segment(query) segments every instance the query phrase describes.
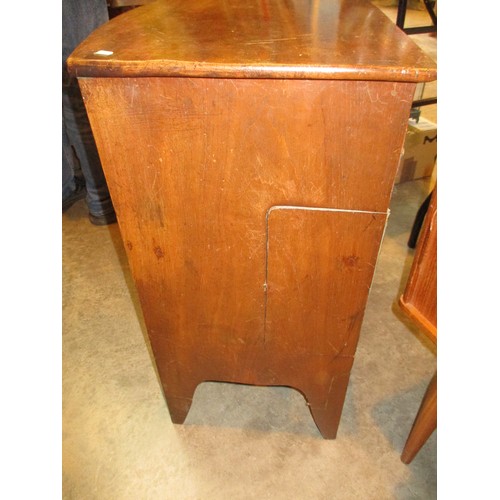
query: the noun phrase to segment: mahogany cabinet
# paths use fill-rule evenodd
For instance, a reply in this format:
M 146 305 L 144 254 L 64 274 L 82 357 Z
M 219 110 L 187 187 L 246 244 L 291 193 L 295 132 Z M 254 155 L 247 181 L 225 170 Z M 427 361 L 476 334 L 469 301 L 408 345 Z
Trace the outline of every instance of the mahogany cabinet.
M 416 83 L 436 78 L 435 64 L 376 7 L 362 0 L 160 0 L 120 15 L 96 31 L 74 51 L 67 63 L 80 84 L 117 215 L 172 421 L 182 423 L 187 415 L 196 386 L 203 381 L 221 381 L 261 385 L 281 385 L 297 388 L 304 396 L 324 438 L 335 438 L 387 213 Z

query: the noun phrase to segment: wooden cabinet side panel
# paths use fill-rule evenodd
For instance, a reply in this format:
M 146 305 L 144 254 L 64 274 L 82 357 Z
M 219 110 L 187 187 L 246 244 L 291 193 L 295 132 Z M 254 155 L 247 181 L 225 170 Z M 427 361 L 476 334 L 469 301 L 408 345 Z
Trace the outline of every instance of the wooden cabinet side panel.
M 212 379 L 268 384 L 271 378 L 261 375 L 269 359 L 263 340 L 266 320 L 266 215 L 271 206 L 282 205 L 386 212 L 403 142 L 414 84 L 375 82 L 193 79 L 180 78 L 100 78 L 79 80 L 82 90 L 116 212 L 165 393 L 182 399 L 196 381 Z M 333 231 L 321 244 L 335 244 Z M 321 283 L 322 294 L 329 292 L 328 283 Z M 320 279 L 335 280 L 335 274 Z M 350 233 L 349 223 L 341 230 Z M 341 240 L 346 236 L 334 233 Z

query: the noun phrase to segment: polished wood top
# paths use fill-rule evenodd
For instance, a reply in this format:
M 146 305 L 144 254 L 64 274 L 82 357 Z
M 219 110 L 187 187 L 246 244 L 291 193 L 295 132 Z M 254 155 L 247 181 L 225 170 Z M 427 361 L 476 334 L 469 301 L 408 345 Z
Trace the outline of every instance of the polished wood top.
M 282 78 L 407 81 L 411 82 L 430 81 L 436 78 L 436 64 L 405 34 L 376 7 L 366 0 L 159 0 L 118 16 L 95 31 L 79 46 L 68 60 L 68 68 L 78 77 L 93 76 L 169 76 L 247 78 Z

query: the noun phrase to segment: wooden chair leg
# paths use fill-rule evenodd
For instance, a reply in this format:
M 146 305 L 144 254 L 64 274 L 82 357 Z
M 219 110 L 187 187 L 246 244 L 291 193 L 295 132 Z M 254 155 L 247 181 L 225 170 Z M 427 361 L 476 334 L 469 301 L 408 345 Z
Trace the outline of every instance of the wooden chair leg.
M 407 440 L 401 456 L 402 463 L 409 464 L 413 459 L 432 433 L 437 428 L 437 372 L 432 379 L 427 389 Z

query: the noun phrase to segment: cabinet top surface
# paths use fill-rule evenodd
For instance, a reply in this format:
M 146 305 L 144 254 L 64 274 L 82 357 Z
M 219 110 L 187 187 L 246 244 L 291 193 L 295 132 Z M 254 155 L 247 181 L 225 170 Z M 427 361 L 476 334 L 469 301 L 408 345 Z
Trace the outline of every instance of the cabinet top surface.
M 169 76 L 242 78 L 287 78 L 375 80 L 417 82 L 434 80 L 436 76 L 436 65 L 417 45 L 376 7 L 366 0 L 158 0 L 120 15 L 96 30 L 75 50 L 68 60 L 69 70 L 80 77 L 91 76 L 102 77 Z

